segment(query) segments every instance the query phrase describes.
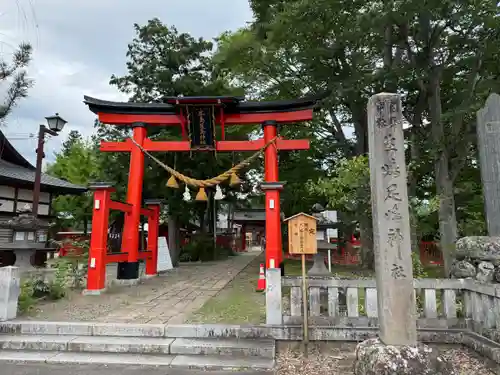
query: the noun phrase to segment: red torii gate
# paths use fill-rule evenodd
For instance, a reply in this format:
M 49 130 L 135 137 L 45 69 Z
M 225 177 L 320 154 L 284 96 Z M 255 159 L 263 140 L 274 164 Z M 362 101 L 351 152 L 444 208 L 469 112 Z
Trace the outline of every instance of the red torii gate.
M 141 212 L 143 179 L 145 154 L 134 143 L 138 144 L 146 151 L 151 152 L 215 151 L 219 152 L 250 151 L 257 151 L 278 136 L 278 124 L 293 123 L 313 120 L 313 111 L 324 95 L 319 95 L 294 100 L 259 102 L 244 101 L 244 97 L 167 97 L 164 103 L 138 103 L 105 101 L 85 96 L 84 101 L 92 112 L 96 113 L 100 122 L 120 126 L 128 126 L 133 128 L 133 141 L 129 139 L 122 142 L 111 142 L 101 141 L 100 150 L 104 152 L 127 152 L 131 153 L 127 195 L 127 206 L 121 250 L 126 257 L 126 264 L 122 264 L 118 277 L 124 279 L 138 279 L 139 239 L 139 227 Z M 285 183 L 278 181 L 278 150 L 309 150 L 309 140 L 286 140 L 278 137 L 273 145 L 264 150 L 265 168 L 265 180 L 260 187 L 265 192 L 266 210 L 266 268 L 280 267 L 282 263 L 282 249 L 280 207 L 280 191 Z M 264 137 L 257 140 L 235 141 L 225 140 L 225 126 L 248 124 L 263 124 Z M 154 141 L 147 137 L 147 126 L 181 126 L 182 141 Z M 107 236 L 105 222 L 100 222 L 99 215 L 94 208 L 93 227 L 89 261 L 89 266 L 96 266 L 92 254 L 104 250 L 91 247 L 95 243 L 104 243 L 104 238 L 93 238 Z M 93 275 L 92 267 L 89 267 L 88 289 L 104 289 L 102 282 L 92 282 Z M 217 141 L 215 127 L 220 126 L 221 139 Z M 157 251 L 148 245 L 148 251 Z

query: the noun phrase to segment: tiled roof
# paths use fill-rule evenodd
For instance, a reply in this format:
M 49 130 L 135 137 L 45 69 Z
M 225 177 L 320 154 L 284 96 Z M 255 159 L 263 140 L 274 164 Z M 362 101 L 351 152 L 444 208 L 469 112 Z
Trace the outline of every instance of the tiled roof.
M 13 164 L 0 159 L 0 178 L 16 180 L 21 182 L 34 183 L 35 177 L 35 169 L 30 169 Z M 42 173 L 41 182 L 42 189 L 45 187 L 51 187 L 55 190 L 60 190 L 61 192 L 74 193 L 83 192 L 87 190 L 85 187 L 79 186 L 55 177 Z
M 34 184 L 36 168 L 17 151 L 4 134 L 0 130 L 0 144 L 1 148 L 0 159 L 0 180 L 8 180 L 15 181 L 21 184 L 23 183 L 29 185 Z M 41 180 L 41 190 L 49 191 L 48 190 L 63 194 L 77 194 L 85 192 L 87 188 L 73 184 L 61 179 L 42 173 Z

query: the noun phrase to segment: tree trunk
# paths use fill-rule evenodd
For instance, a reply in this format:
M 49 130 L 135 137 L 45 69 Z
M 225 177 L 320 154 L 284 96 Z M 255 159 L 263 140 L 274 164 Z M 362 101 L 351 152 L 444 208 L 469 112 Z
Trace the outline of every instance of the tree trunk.
M 418 220 L 414 205 L 411 204 L 411 201 L 416 197 L 418 180 L 415 171 L 410 171 L 408 178 L 408 193 L 410 201 L 410 234 L 411 250 L 415 252 L 419 252 Z M 414 131 L 411 134 L 410 148 L 411 162 L 417 162 L 419 157 L 417 142 L 417 136 Z
M 88 233 L 88 219 L 89 218 L 85 217 L 83 219 L 83 227 L 84 235 L 87 235 Z
M 445 131 L 443 122 L 441 118 L 442 110 L 440 92 L 440 84 L 441 72 L 439 67 L 434 67 L 429 78 L 429 108 L 433 141 L 436 152 L 435 159 L 435 178 L 436 190 L 439 201 L 439 208 L 438 215 L 439 219 L 440 241 L 440 246 L 444 262 L 445 276 L 449 275 L 452 259 L 452 253 L 454 249 L 457 238 L 457 223 L 452 180 L 450 175 L 449 156 L 447 150 Z
M 455 205 L 453 187 L 453 182 L 449 176 L 448 158 L 446 154 L 442 153 L 441 157 L 437 160 L 435 169 L 436 177 L 436 187 L 439 200 L 439 211 L 438 211 L 440 235 L 440 245 L 443 256 L 444 263 L 445 275 L 448 276 L 453 258 L 452 257 L 457 239 L 457 222 Z
M 374 268 L 373 238 L 373 225 L 372 220 L 370 216 L 366 216 L 361 218 L 359 222 L 360 224 L 361 255 L 362 267 L 373 270 Z

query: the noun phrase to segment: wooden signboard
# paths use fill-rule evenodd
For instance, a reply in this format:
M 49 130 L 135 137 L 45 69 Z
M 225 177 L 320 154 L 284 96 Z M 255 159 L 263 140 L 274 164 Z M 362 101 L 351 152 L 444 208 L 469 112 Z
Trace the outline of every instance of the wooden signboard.
M 316 223 L 317 219 L 310 215 L 304 213 L 300 213 L 284 220 L 288 222 L 289 252 L 291 254 L 301 254 L 302 270 L 302 280 L 303 324 L 303 335 L 304 355 L 307 359 L 308 351 L 308 343 L 309 339 L 308 328 L 308 309 L 307 305 L 308 297 L 307 279 L 306 275 L 305 258 L 306 254 L 317 254 Z
M 318 220 L 313 216 L 303 213 L 299 213 L 284 220 L 289 222 L 288 223 L 289 253 L 292 254 L 317 254 L 316 222 Z

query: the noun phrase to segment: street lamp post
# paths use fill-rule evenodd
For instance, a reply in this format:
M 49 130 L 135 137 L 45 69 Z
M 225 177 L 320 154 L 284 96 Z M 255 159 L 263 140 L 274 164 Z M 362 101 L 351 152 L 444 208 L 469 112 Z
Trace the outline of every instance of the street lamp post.
M 48 128 L 44 125 L 40 125 L 39 129 L 38 138 L 38 145 L 36 151 L 37 155 L 36 164 L 35 178 L 33 190 L 33 194 L 32 215 L 37 218 L 38 212 L 39 201 L 40 195 L 40 190 L 42 170 L 42 163 L 45 156 L 44 151 L 44 143 L 45 133 L 53 136 L 57 136 L 67 122 L 63 119 L 57 113 L 53 116 L 46 117 Z

